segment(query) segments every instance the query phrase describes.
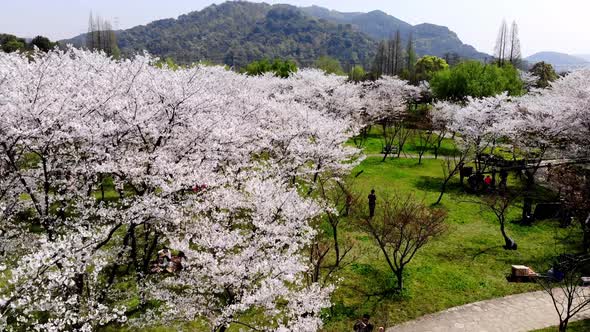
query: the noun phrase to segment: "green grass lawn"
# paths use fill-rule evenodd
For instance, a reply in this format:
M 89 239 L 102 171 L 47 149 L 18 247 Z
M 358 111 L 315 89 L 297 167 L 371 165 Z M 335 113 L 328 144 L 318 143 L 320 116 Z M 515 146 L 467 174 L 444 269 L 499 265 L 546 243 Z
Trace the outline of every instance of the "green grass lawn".
M 369 133 L 363 151 L 368 155 L 381 154 L 383 146 L 382 135 L 382 127 L 377 125 L 373 125 Z M 419 143 L 417 139 L 417 135 L 415 133 L 411 133 L 406 142 L 402 151 L 407 154 L 417 154 Z M 442 156 L 455 154 L 456 148 L 454 141 L 449 138 L 444 138 L 439 153 Z M 424 155 L 434 155 L 433 149 L 429 149 Z M 352 138 L 348 143 L 349 145 L 354 146 Z
M 568 325 L 567 331 L 572 332 L 585 332 L 590 331 L 590 320 L 582 320 L 584 321 L 570 322 Z M 547 328 L 539 330 L 533 331 L 531 332 L 553 332 L 558 331 L 558 326 L 554 326 L 554 327 Z
M 357 242 L 352 254 L 357 258 L 339 274 L 343 279 L 333 298 L 334 307 L 326 325 L 325 331 L 343 331 L 351 328 L 355 318 L 365 313 L 371 314 L 375 323 L 388 326 L 451 307 L 473 302 L 537 289 L 534 284 L 520 284 L 508 283 L 505 278 L 512 264 L 524 264 L 543 271 L 561 245 L 576 246 L 580 237 L 573 229 L 559 229 L 556 221 L 538 222 L 529 227 L 511 223 L 507 225 L 507 233 L 518 242 L 518 251 L 505 251 L 498 224 L 492 214 L 482 209 L 481 205 L 470 201 L 479 201 L 477 196 L 464 194 L 455 182 L 443 199 L 443 206 L 448 212 L 449 231 L 422 249 L 408 266 L 405 282 L 407 290 L 401 297 L 375 295 L 393 285 L 394 279 L 373 239 L 363 232 L 352 221 L 345 225 L 346 232 Z M 381 163 L 380 158 L 367 158 L 353 173 L 364 171 L 356 180 L 354 188 L 364 199 L 371 189 L 375 189 L 379 200 L 392 193 L 411 194 L 429 204 L 436 200 L 442 175 L 440 160 L 424 160 L 422 165 L 418 165 L 416 160 L 401 159 L 391 160 Z M 516 220 L 520 212 L 518 205 L 509 212 L 511 219 Z

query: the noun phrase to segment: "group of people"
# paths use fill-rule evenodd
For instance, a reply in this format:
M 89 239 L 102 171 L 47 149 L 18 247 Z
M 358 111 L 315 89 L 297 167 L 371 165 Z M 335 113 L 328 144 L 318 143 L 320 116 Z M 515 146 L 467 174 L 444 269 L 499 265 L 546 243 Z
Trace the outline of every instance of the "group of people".
M 182 262 L 186 259 L 185 252 L 179 251 L 177 255 L 173 255 L 171 251 L 165 247 L 158 251 L 158 255 L 156 261 L 151 262 L 151 273 L 175 273 L 181 271 L 183 268 Z
M 495 176 L 487 175 L 484 177 L 483 173 L 478 172 L 470 176 L 468 179 L 469 186 L 476 191 L 488 190 L 487 191 L 496 189 L 503 190 L 507 190 L 507 184 L 508 172 L 503 169 L 499 171 L 500 181 L 497 186 Z

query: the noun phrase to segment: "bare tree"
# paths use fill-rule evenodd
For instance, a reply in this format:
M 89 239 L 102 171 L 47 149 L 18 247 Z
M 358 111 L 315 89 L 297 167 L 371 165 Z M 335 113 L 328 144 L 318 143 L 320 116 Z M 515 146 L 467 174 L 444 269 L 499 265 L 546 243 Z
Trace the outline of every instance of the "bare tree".
M 483 198 L 481 205 L 488 210 L 494 213 L 500 225 L 500 230 L 502 235 L 505 242 L 504 249 L 509 250 L 517 250 L 517 245 L 515 241 L 507 235 L 506 230 L 505 231 L 507 213 L 509 208 L 512 204 L 517 195 L 510 195 L 507 193 L 495 193 L 491 195 Z
M 385 199 L 383 203 L 382 213 L 376 217 L 366 219 L 364 224 L 368 231 L 376 240 L 386 260 L 389 267 L 397 279 L 397 291 L 403 290 L 403 275 L 405 267 L 409 264 L 419 250 L 431 239 L 443 233 L 446 229 L 446 212 L 441 209 L 435 209 L 429 208 L 412 196 L 396 197 Z
M 394 54 L 394 62 L 393 75 L 399 75 L 403 67 L 403 52 L 402 45 L 401 34 L 399 30 L 397 30 L 395 35 Z
M 498 61 L 501 66 L 505 63 L 507 55 L 508 41 L 508 28 L 507 24 L 505 20 L 503 20 L 499 31 L 496 43 L 495 50 L 495 55 Z
M 321 198 L 326 201 L 331 203 L 334 208 L 326 208 L 325 211 L 326 217 L 331 228 L 332 237 L 335 256 L 335 267 L 339 267 L 342 261 L 353 247 L 349 244 L 344 246 L 344 248 L 341 248 L 341 242 L 339 236 L 339 226 L 342 218 L 348 216 L 351 212 L 358 204 L 359 200 L 359 196 L 352 191 L 349 185 L 341 181 L 333 180 L 329 181 L 320 181 L 319 185 Z
M 516 67 L 520 66 L 521 62 L 522 55 L 521 50 L 521 45 L 519 35 L 519 30 L 516 21 L 513 21 L 510 32 L 510 39 L 509 54 L 508 52 L 509 57 L 508 59 L 511 64 Z
M 361 129 L 359 135 L 357 135 L 352 138 L 356 148 L 360 149 L 364 148 L 368 139 L 369 134 L 371 130 L 371 126 L 369 125 L 370 126 L 366 126 Z
M 574 217 L 580 224 L 583 234 L 583 249 L 586 253 L 590 247 L 590 172 L 583 168 L 572 165 L 562 165 L 552 167 L 548 169 L 548 181 L 554 188 L 558 189 L 563 201 L 562 212 L 564 220 L 570 216 Z
M 390 118 L 386 118 L 381 121 L 382 131 L 382 152 L 384 155 L 382 161 L 383 163 L 389 155 L 394 153 L 394 145 L 397 137 L 401 128 L 400 125 L 400 121 Z
M 433 205 L 439 205 L 446 191 L 447 186 L 451 179 L 458 174 L 465 163 L 470 152 L 470 149 L 465 149 L 455 154 L 451 157 L 446 157 L 442 166 L 443 176 L 443 182 L 441 186 L 440 194 L 437 200 Z
M 438 158 L 442 144 L 443 141 L 448 131 L 447 127 L 442 127 L 437 131 L 436 136 L 434 139 L 434 144 L 433 144 L 435 159 L 439 159 Z
M 404 147 L 406 143 L 412 132 L 412 131 L 407 125 L 404 121 L 399 121 L 397 125 L 399 127 L 398 132 L 398 142 L 397 146 L 398 148 L 397 155 L 398 159 L 400 157 Z
M 86 36 L 86 47 L 91 50 L 101 50 L 111 56 L 118 57 L 120 52 L 117 43 L 116 35 L 110 22 L 98 16 L 94 16 L 90 12 L 89 21 L 88 32 Z
M 552 267 L 551 274 L 542 276 L 537 278 L 537 282 L 551 298 L 555 309 L 559 317 L 559 332 L 565 332 L 572 317 L 579 313 L 588 309 L 590 304 L 590 291 L 586 288 L 578 286 L 583 275 L 582 271 L 588 268 L 588 264 L 590 259 L 586 256 L 561 255 L 557 263 Z
M 434 138 L 434 133 L 430 130 L 415 130 L 415 147 L 418 153 L 419 157 L 419 164 L 421 164 L 422 158 L 426 151 L 430 149 L 432 142 Z

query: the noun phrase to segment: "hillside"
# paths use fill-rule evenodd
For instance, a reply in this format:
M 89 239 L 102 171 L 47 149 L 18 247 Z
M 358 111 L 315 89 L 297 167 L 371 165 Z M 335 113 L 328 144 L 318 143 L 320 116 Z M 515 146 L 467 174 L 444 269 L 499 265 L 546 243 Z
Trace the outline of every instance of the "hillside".
M 326 55 L 336 58 L 347 68 L 352 64 L 361 64 L 368 67 L 373 60 L 378 41 L 390 36 L 399 29 L 403 37 L 414 35 L 416 53 L 420 55 L 432 54 L 442 57 L 449 53 L 455 53 L 464 58 L 483 59 L 488 55 L 476 51 L 473 47 L 463 44 L 454 32 L 445 27 L 429 24 L 424 24 L 413 26 L 381 11 L 374 11 L 367 13 L 341 13 L 318 7 L 300 8 L 288 5 L 273 5 L 236 1 L 210 6 L 200 11 L 195 11 L 174 19 L 161 20 L 117 32 L 119 47 L 124 55 L 131 55 L 145 50 L 160 57 L 170 57 L 181 63 L 189 63 L 201 60 L 206 60 L 238 67 L 262 58 L 287 58 L 295 60 L 301 65 L 308 66 L 321 56 Z M 71 43 L 77 46 L 84 45 L 85 35 L 81 35 L 61 43 Z
M 302 65 L 309 65 L 321 55 L 328 55 L 336 58 L 344 64 L 357 63 L 367 65 L 372 61 L 376 47 L 376 42 L 366 35 L 349 26 L 322 21 L 308 16 L 296 7 L 285 5 L 270 5 L 262 3 L 236 2 L 228 2 L 218 5 L 212 5 L 200 11 L 192 12 L 174 19 L 159 20 L 146 25 L 117 32 L 119 45 L 122 52 L 127 55 L 146 50 L 152 54 L 164 57 L 171 57 L 182 63 L 188 63 L 200 60 L 207 60 L 239 67 L 264 57 L 273 58 L 277 57 L 294 59 Z M 66 42 L 71 42 L 75 45 L 82 45 L 84 34 Z
M 556 70 L 561 71 L 565 71 L 575 69 L 577 68 L 590 66 L 590 62 L 585 59 L 567 54 L 563 53 L 555 52 L 540 52 L 527 57 L 525 60 L 531 64 L 543 61 L 551 64 Z
M 457 53 L 461 58 L 478 59 L 482 60 L 491 56 L 477 51 L 474 47 L 465 44 L 458 38 L 457 34 L 453 32 L 446 27 L 425 23 L 414 26 L 385 13 L 381 11 L 374 11 L 367 13 L 343 13 L 316 6 L 302 8 L 306 13 L 314 17 L 337 23 L 354 25 L 361 31 L 367 34 L 375 40 L 381 40 L 390 38 L 395 31 L 399 30 L 405 42 L 410 34 L 412 35 L 418 55 L 434 55 L 443 57 L 448 53 Z

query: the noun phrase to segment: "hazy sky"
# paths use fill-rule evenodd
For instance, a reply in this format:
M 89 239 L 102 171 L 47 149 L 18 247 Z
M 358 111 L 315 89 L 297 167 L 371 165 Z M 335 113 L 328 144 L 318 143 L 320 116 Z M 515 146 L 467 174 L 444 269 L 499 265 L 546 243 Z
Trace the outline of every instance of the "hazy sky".
M 590 0 L 584 0 L 373 0 L 283 0 L 277 1 L 267 0 L 266 3 L 287 3 L 300 6 L 317 5 L 340 11 L 359 11 L 366 12 L 378 9 L 413 24 L 426 22 L 446 26 L 455 31 L 463 42 L 473 45 L 480 51 L 492 53 L 499 25 L 504 17 L 509 23 L 514 19 L 519 23 L 523 53 L 527 55 L 546 50 L 563 52 L 573 54 L 590 54 Z M 195 0 L 0 0 L 0 32 L 10 33 L 25 37 L 33 37 L 38 34 L 45 35 L 54 40 L 72 37 L 87 30 L 88 16 L 90 11 L 117 22 L 120 29 L 148 23 L 156 19 L 174 17 L 192 11 L 201 9 L 213 3 L 220 3 L 224 1 Z

